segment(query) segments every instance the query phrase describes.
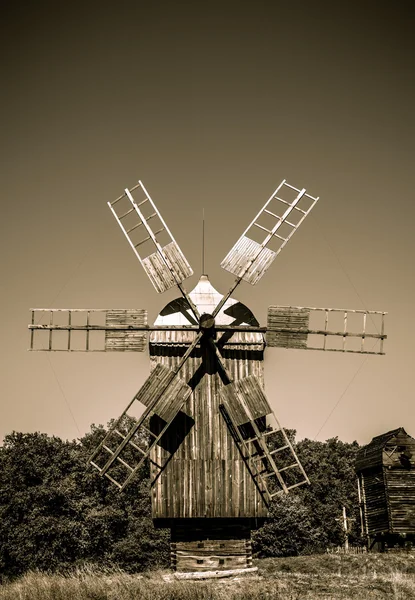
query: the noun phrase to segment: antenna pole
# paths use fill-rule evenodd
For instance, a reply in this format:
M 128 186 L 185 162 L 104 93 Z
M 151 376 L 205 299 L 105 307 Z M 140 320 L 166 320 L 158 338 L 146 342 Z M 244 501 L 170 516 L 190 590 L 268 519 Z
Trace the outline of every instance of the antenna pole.
M 205 273 L 205 223 L 205 218 L 204 207 L 202 210 L 202 275 L 206 274 Z

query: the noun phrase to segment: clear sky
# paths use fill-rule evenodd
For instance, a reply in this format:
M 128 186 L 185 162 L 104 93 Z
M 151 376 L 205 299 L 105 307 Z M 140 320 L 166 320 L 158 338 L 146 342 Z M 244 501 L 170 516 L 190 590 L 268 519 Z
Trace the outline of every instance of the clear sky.
M 105 204 L 142 179 L 196 273 L 185 285 L 192 290 L 201 274 L 201 215 L 204 207 L 206 222 L 206 270 L 213 285 L 224 294 L 234 278 L 220 268 L 219 263 L 283 177 L 321 200 L 257 287 L 242 284 L 235 294 L 265 325 L 267 307 L 272 304 L 381 310 L 388 311 L 386 353 L 384 357 L 267 349 L 265 364 L 266 390 L 279 419 L 302 437 L 366 442 L 379 433 L 401 425 L 415 435 L 415 417 L 413 385 L 414 351 L 415 250 L 413 177 L 414 163 L 414 11 L 412 2 L 288 2 L 70 2 L 4 3 L 1 24 L 1 275 L 1 403 L 0 438 L 12 431 L 42 431 L 71 439 L 86 433 L 91 423 L 104 423 L 118 415 L 146 378 L 150 366 L 146 354 L 52 354 L 27 352 L 29 307 L 148 308 L 151 323 L 165 304 L 178 294 L 172 291 L 157 296 Z

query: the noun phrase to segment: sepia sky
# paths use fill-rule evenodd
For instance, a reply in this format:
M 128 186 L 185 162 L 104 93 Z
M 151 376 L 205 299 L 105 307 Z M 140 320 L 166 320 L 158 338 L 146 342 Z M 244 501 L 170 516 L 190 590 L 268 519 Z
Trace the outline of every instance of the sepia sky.
M 257 1 L 252 2 L 72 2 L 4 3 L 1 25 L 1 312 L 2 316 L 0 438 L 13 430 L 46 432 L 70 439 L 84 435 L 92 422 L 104 423 L 119 414 L 149 374 L 147 354 L 66 354 L 30 353 L 27 327 L 30 307 L 91 308 L 148 308 L 150 323 L 177 292 L 157 295 L 105 204 L 142 179 L 196 273 L 185 285 L 191 291 L 201 274 L 201 221 L 204 208 L 206 223 L 206 270 L 213 286 L 225 294 L 234 278 L 219 267 L 221 260 L 283 178 L 321 200 L 258 285 L 241 284 L 235 294 L 265 326 L 267 307 L 272 304 L 380 310 L 388 311 L 386 357 L 267 349 L 265 364 L 266 392 L 278 417 L 285 426 L 297 429 L 297 438 L 357 440 L 366 444 L 373 436 L 402 425 L 415 436 L 414 382 L 415 214 L 413 185 L 415 128 L 414 11 L 412 2 Z

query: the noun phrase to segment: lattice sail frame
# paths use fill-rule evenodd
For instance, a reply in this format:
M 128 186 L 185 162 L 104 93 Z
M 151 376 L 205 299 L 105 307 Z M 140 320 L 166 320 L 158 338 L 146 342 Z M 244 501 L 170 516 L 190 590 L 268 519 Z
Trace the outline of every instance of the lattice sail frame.
M 122 491 L 133 478 L 149 455 L 152 449 L 160 440 L 191 393 L 191 389 L 177 374 L 179 369 L 172 370 L 162 365 L 158 364 L 123 412 L 107 433 L 88 461 L 102 475 L 106 477 Z M 149 420 L 153 415 L 157 415 L 163 424 L 157 433 L 152 432 L 148 425 Z M 149 441 L 143 448 L 136 436 L 141 432 L 148 433 Z M 141 405 L 146 407 L 139 418 L 135 419 L 132 408 Z M 161 472 L 163 465 L 153 464 Z M 126 427 L 127 431 L 120 431 Z
M 194 273 L 169 229 L 140 179 L 138 184 L 130 190 L 126 188 L 123 195 L 112 202 L 107 203 L 136 256 L 144 269 L 157 292 L 161 293 L 182 282 Z M 152 242 L 155 251 L 143 257 L 138 250 L 145 242 Z M 131 206 L 128 210 L 117 212 L 120 201 L 126 199 Z M 158 240 L 158 237 L 164 231 L 170 241 L 162 247 Z M 132 193 L 140 188 L 144 195 L 144 199 L 136 201 Z M 140 208 L 146 203 L 150 205 L 152 212 L 146 217 Z M 130 215 L 135 217 L 128 227 L 124 226 L 123 220 Z M 137 240 L 135 234 L 144 229 L 147 234 L 144 238 Z M 150 219 L 157 224 L 154 232 L 149 223 Z
M 283 180 L 249 225 L 221 263 L 221 267 L 246 281 L 253 286 L 261 279 L 272 263 L 307 216 L 315 205 L 319 198 L 313 197 L 306 193 L 306 189 L 298 189 Z M 255 227 L 265 232 L 264 240 L 260 244 L 252 239 L 248 235 Z M 285 187 L 298 193 L 294 200 L 286 200 L 281 197 Z M 270 228 L 266 227 L 259 222 L 264 214 L 276 222 Z M 289 228 L 285 235 L 280 235 L 279 230 L 286 224 Z M 268 247 L 272 240 L 277 242 L 277 247 L 274 251 Z M 303 207 L 304 200 L 308 202 Z
M 129 351 L 144 352 L 147 347 L 147 332 L 148 326 L 147 311 L 142 309 L 47 309 L 31 309 L 30 340 L 30 351 L 100 352 Z M 47 323 L 41 323 L 44 319 Z
M 280 424 L 270 406 L 262 388 L 257 378 L 253 376 L 248 376 L 223 387 L 220 392 L 223 403 L 222 407 L 225 419 L 230 421 L 234 438 L 252 476 L 267 505 L 274 497 L 282 493 L 288 494 L 289 490 L 310 482 L 284 429 Z M 272 450 L 268 446 L 267 441 L 271 435 L 278 437 L 274 434 L 280 434 L 278 443 Z M 270 423 L 265 420 L 271 416 L 277 427 L 272 427 Z M 291 481 L 285 478 L 289 471 Z
M 386 312 L 376 311 L 309 307 L 275 306 L 269 306 L 268 313 L 266 337 L 267 345 L 272 347 L 352 353 L 384 355 L 384 341 L 387 337 L 384 332 L 385 328 L 385 318 Z M 341 317 L 343 326 L 341 330 L 330 330 L 330 318 L 337 316 Z M 359 316 L 359 326 L 362 331 L 350 331 L 350 320 Z M 338 347 L 329 346 L 328 341 L 334 337 L 340 340 Z M 310 317 L 317 317 L 316 327 L 310 328 Z M 370 319 L 377 333 L 370 332 L 367 325 Z M 351 342 L 360 340 L 359 347 L 350 347 Z M 373 342 L 373 346 L 369 350 L 367 346 L 367 340 Z M 321 341 L 320 345 L 315 345 L 316 338 Z

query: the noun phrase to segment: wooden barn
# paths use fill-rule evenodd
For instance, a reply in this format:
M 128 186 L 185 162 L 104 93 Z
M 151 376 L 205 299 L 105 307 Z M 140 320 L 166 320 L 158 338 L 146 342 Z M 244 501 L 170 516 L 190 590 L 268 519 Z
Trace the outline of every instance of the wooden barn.
M 384 550 L 391 547 L 412 545 L 415 540 L 415 439 L 406 433 L 403 426 L 373 438 L 371 442 L 359 451 L 356 460 L 356 465 L 365 533 L 367 537 L 369 549 Z

